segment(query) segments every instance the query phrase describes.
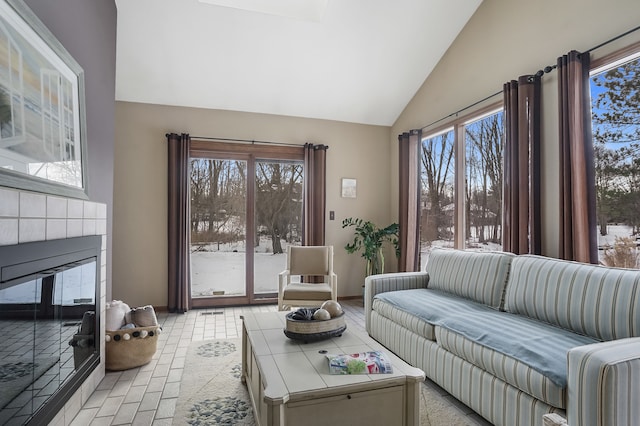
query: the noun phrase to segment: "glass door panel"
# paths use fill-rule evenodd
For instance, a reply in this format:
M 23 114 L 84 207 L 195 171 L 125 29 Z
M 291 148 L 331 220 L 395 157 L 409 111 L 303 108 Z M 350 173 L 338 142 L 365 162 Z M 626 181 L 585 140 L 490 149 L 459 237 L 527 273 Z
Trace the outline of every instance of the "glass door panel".
M 191 269 L 191 298 L 246 297 L 246 244 L 247 226 L 246 222 L 247 196 L 247 161 L 203 158 L 192 158 L 190 162 L 191 220 L 191 245 L 190 249 Z
M 278 274 L 286 268 L 286 253 L 288 245 L 302 245 L 303 166 L 302 162 L 290 161 L 260 160 L 256 162 L 255 179 L 255 221 L 254 244 L 254 294 L 257 298 L 277 296 L 278 286 Z

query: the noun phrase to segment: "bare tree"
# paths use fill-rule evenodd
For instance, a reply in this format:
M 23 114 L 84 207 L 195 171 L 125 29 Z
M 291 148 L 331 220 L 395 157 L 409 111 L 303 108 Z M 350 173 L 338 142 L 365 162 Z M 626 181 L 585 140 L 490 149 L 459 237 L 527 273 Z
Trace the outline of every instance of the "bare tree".
M 503 113 L 499 112 L 476 122 L 466 128 L 467 154 L 467 222 L 469 226 L 476 226 L 479 242 L 485 242 L 485 227 L 489 226 L 491 233 L 488 239 L 499 244 L 501 240 L 502 195 L 503 171 L 502 167 L 503 145 Z
M 452 186 L 454 150 L 453 143 L 453 132 L 448 132 L 422 141 L 421 152 L 422 174 L 421 172 L 422 186 L 426 196 L 427 206 L 423 210 L 425 217 L 423 217 L 423 239 L 430 240 L 451 238 L 445 232 L 448 224 L 443 209 L 445 204 L 453 201 L 453 193 Z
M 201 244 L 238 242 L 246 240 L 247 165 L 246 161 L 205 159 L 200 158 L 191 160 L 191 222 L 192 242 Z M 290 241 L 298 237 L 302 203 L 302 184 L 303 168 L 301 163 L 257 161 L 256 166 L 255 187 L 256 195 L 255 217 L 256 221 L 256 246 L 259 246 L 259 235 L 268 235 L 272 242 L 273 253 L 283 253 L 281 239 Z
M 297 163 L 265 162 L 258 162 L 256 170 L 256 216 L 257 224 L 265 235 L 270 235 L 273 253 L 283 253 L 281 239 L 289 239 L 288 235 L 292 230 L 292 224 L 298 224 L 302 203 L 302 165 Z
M 219 160 L 197 158 L 190 161 L 191 170 L 190 174 L 191 186 L 191 222 L 192 242 L 205 243 L 215 242 L 220 243 L 237 241 L 244 238 L 246 182 L 246 163 L 242 161 Z

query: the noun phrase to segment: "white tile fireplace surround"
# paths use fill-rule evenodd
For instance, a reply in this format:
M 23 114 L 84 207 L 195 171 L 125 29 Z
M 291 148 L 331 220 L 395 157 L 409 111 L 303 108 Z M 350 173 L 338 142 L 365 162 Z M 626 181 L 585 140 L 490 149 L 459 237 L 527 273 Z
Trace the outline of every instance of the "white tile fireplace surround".
M 106 295 L 106 204 L 99 203 L 0 187 L 0 247 L 30 242 L 56 240 L 77 237 L 97 235 L 102 236 L 101 262 L 99 303 L 100 319 L 100 330 L 104 330 Z M 105 375 L 104 356 L 104 333 L 101 331 L 100 353 L 100 364 L 66 403 L 50 424 L 55 425 L 66 425 L 71 422 Z

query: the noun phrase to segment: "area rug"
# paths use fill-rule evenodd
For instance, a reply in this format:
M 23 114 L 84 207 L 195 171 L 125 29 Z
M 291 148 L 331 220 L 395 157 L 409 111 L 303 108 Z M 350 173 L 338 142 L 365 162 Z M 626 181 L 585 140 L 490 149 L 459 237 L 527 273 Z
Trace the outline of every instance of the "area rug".
M 59 357 L 47 357 L 47 358 L 32 360 L 34 359 L 0 363 L 0 410 L 8 404 L 17 396 L 59 361 Z
M 180 385 L 180 391 L 173 421 L 175 426 L 191 425 L 195 426 L 224 425 L 254 426 L 255 422 L 248 392 L 245 385 L 241 381 L 241 339 L 222 339 L 194 342 L 188 348 L 184 370 Z M 466 426 L 474 424 L 461 410 L 450 404 L 436 389 L 421 384 L 421 411 L 420 426 Z

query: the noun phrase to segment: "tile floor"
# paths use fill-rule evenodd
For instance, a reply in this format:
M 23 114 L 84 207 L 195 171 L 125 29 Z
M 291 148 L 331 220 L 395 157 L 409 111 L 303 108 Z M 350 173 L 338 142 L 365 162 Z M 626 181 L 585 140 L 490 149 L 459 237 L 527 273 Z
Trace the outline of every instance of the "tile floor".
M 199 309 L 180 314 L 158 313 L 158 319 L 164 331 L 159 337 L 157 351 L 152 361 L 144 366 L 120 372 L 108 372 L 95 391 L 73 421 L 72 426 L 104 425 L 171 426 L 188 346 L 191 342 L 219 338 L 241 338 L 242 323 L 239 316 L 244 312 L 268 312 L 277 310 L 277 305 L 263 305 L 209 309 Z M 362 300 L 341 301 L 341 303 L 352 325 L 364 329 L 364 317 Z M 470 425 L 491 426 L 485 421 L 434 384 L 427 380 L 428 385 L 437 389 L 452 405 L 466 414 Z

